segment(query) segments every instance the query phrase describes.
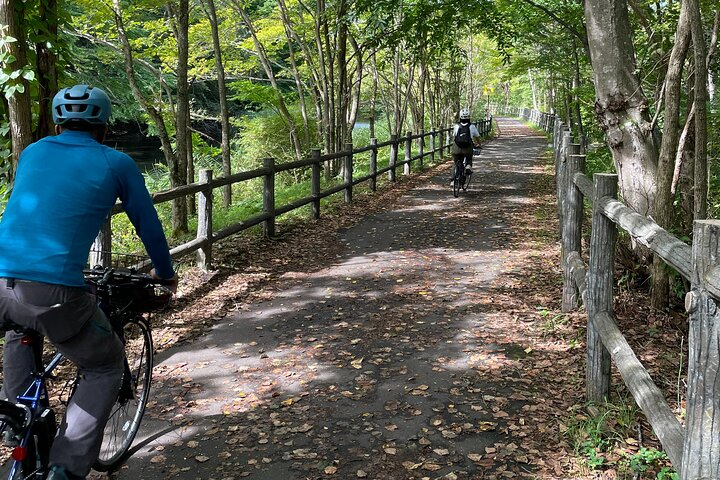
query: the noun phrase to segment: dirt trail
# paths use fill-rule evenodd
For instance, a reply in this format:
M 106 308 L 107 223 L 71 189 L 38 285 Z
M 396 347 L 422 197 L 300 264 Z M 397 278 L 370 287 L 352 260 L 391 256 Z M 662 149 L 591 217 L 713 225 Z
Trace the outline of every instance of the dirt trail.
M 537 162 L 548 141 L 512 119 L 499 119 L 501 136 L 483 147 L 469 191 L 454 199 L 445 169 L 405 195 L 391 209 L 365 217 L 354 226 L 339 233 L 343 246 L 314 269 L 290 271 L 268 286 L 264 300 L 242 305 L 194 342 L 162 352 L 157 359 L 153 401 L 142 430 L 142 439 L 127 466 L 113 476 L 120 479 L 311 479 L 508 478 L 528 476 L 547 465 L 542 436 L 547 435 L 546 445 L 557 443 L 557 432 L 533 419 L 534 414 L 568 406 L 563 399 L 553 398 L 552 385 L 568 379 L 552 378 L 542 388 L 534 384 L 531 376 L 570 360 L 564 357 L 553 360 L 552 348 L 524 335 L 530 324 L 514 311 L 510 289 L 526 280 L 528 252 L 524 218 L 534 201 L 528 191 L 531 181 L 545 174 Z M 285 255 L 294 255 L 291 244 Z

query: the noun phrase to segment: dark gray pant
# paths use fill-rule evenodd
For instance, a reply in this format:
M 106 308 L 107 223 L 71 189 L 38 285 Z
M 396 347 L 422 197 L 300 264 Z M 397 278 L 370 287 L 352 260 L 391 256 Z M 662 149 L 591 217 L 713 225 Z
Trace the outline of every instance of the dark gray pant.
M 94 297 L 81 287 L 72 287 L 0 278 L 0 318 L 37 331 L 44 336 L 66 357 L 77 365 L 80 377 L 76 390 L 68 405 L 65 417 L 61 423 L 50 454 L 50 464 L 61 465 L 75 475 L 86 476 L 99 453 L 104 427 L 116 398 L 122 380 L 124 351 L 122 343 L 112 329 L 104 313 L 98 308 Z M 35 368 L 32 348 L 21 343 L 22 335 L 9 330 L 5 336 L 3 375 L 3 395 L 12 401 L 24 393 L 32 378 L 30 374 Z

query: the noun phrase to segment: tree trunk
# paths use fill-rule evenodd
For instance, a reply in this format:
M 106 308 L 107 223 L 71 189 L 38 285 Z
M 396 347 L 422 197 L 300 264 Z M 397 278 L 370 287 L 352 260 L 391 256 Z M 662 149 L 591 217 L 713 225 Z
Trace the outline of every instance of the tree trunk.
M 347 58 L 347 43 L 348 31 L 346 18 L 348 6 L 346 0 L 339 0 L 337 10 L 337 31 L 335 47 L 336 56 L 335 69 L 337 72 L 336 88 L 335 92 L 336 96 L 335 128 L 338 133 L 335 140 L 336 146 L 336 151 L 341 151 L 345 143 L 349 141 L 347 123 L 348 101 L 349 96 L 347 91 L 348 87 Z
M 303 122 L 303 133 L 305 148 L 309 149 L 311 145 L 309 126 L 309 119 L 305 99 L 305 89 L 298 69 L 293 42 L 293 27 L 287 14 L 287 8 L 285 7 L 284 0 L 278 0 L 280 14 L 288 42 L 288 55 L 291 65 L 291 70 L 294 79 Z
M 119 40 L 120 41 L 124 59 L 126 73 L 131 90 L 135 99 L 142 107 L 156 126 L 158 136 L 159 136 L 164 156 L 169 169 L 172 172 L 178 169 L 176 155 L 172 148 L 171 140 L 163 117 L 159 110 L 150 102 L 145 98 L 140 88 L 134 71 L 133 56 L 129 41 L 124 26 L 124 22 L 120 5 L 120 0 L 113 0 L 113 12 Z M 172 224 L 173 231 L 187 231 L 187 226 L 176 222 L 180 220 L 173 215 Z M 184 203 L 184 199 L 173 200 L 173 212 L 176 212 L 175 203 L 180 202 Z M 177 186 L 172 184 L 175 178 L 171 174 L 171 186 Z
M 375 118 L 377 115 L 377 99 L 378 91 L 379 77 L 377 69 L 376 54 L 374 51 L 371 58 L 373 77 L 371 98 L 370 101 L 370 117 L 369 122 L 370 138 L 376 138 L 375 129 Z
M 38 123 L 35 138 L 39 139 L 54 134 L 54 126 L 51 113 L 51 104 L 54 96 L 58 90 L 56 60 L 56 54 L 48 47 L 48 43 L 55 48 L 58 42 L 58 21 L 57 0 L 47 0 L 39 2 L 39 15 L 42 27 L 41 33 L 46 39 L 35 44 L 36 53 L 39 110 L 38 115 Z
M 241 2 L 237 0 L 233 0 L 232 3 L 236 10 L 240 15 L 253 40 L 258 57 L 267 77 L 275 91 L 278 110 L 282 119 L 287 124 L 296 160 L 302 159 L 302 147 L 300 143 L 295 122 L 285 103 L 283 94 L 279 87 L 273 70 L 266 51 L 262 43 L 258 37 L 253 23 L 246 11 Z
M 575 119 L 575 123 L 577 127 L 574 131 L 577 137 L 579 144 L 580 142 L 585 149 L 585 134 L 580 107 L 580 100 L 578 92 L 581 84 L 579 58 L 575 41 L 573 41 L 574 72 L 573 81 L 573 111 Z
M 189 0 L 179 0 L 178 8 L 175 14 L 175 18 L 177 22 L 177 50 L 178 54 L 177 73 L 176 138 L 176 153 L 177 157 L 176 168 L 171 170 L 171 175 L 174 179 L 174 185 L 183 185 L 187 183 L 189 167 L 188 148 L 188 141 L 190 122 L 188 75 L 188 66 L 189 46 L 188 42 L 189 12 Z M 173 203 L 173 235 L 177 236 L 188 232 L 187 219 L 188 214 L 186 198 L 182 197 Z
M 674 161 L 679 133 L 679 119 L 681 84 L 683 67 L 690 44 L 690 18 L 687 7 L 687 3 L 682 3 L 674 46 L 672 50 L 665 79 L 665 92 L 664 101 L 665 105 L 664 126 L 657 171 L 657 194 L 653 216 L 656 223 L 662 227 L 669 230 L 673 223 L 672 207 L 673 199 L 671 190 L 674 167 Z M 656 254 L 653 259 L 652 276 L 651 305 L 655 308 L 661 310 L 667 307 L 669 288 L 669 276 L 663 260 Z
M 707 216 L 708 182 L 707 143 L 707 82 L 706 49 L 703 24 L 698 0 L 685 0 L 684 5 L 688 10 L 690 17 L 690 21 L 694 51 L 695 79 L 695 169 L 695 189 L 694 220 L 704 220 Z
M 223 176 L 227 177 L 231 175 L 230 129 L 229 112 L 227 98 L 227 92 L 224 66 L 222 56 L 222 51 L 219 37 L 217 13 L 215 6 L 214 0 L 205 0 L 206 7 L 206 11 L 211 27 L 213 39 L 214 54 L 218 81 L 218 91 L 220 107 L 221 139 L 221 152 Z M 232 204 L 232 185 L 227 185 L 223 187 L 223 205 L 226 209 Z
M 12 149 L 11 165 L 8 174 L 8 179 L 12 180 L 17 169 L 17 162 L 21 151 L 33 141 L 32 130 L 32 114 L 29 85 L 26 79 L 21 75 L 17 81 L 17 85 L 20 89 L 16 90 L 8 99 L 8 115 L 10 126 Z M 17 71 L 27 66 L 27 49 L 23 27 L 24 13 L 23 7 L 25 3 L 9 0 L 0 0 L 0 25 L 6 25 L 6 34 L 18 40 L 7 44 L 8 52 L 16 60 L 9 65 L 2 65 L 2 67 Z
M 595 106 L 598 121 L 606 136 L 606 141 L 612 153 L 615 166 L 619 176 L 622 197 L 629 206 L 642 215 L 650 214 L 655 198 L 655 183 L 657 167 L 658 151 L 653 139 L 646 98 L 642 90 L 637 74 L 634 50 L 626 0 L 585 0 L 585 15 L 597 98 Z

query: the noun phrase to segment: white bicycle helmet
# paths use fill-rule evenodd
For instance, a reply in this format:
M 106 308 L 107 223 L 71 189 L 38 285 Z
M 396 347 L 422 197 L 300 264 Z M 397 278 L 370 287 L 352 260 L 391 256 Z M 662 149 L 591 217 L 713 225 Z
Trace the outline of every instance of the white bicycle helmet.
M 111 102 L 109 97 L 102 89 L 85 85 L 75 85 L 75 86 L 62 89 L 55 96 L 52 103 L 52 112 L 53 120 L 56 125 L 62 125 L 68 122 L 77 121 L 83 121 L 91 124 L 106 125 L 111 114 Z
M 462 108 L 459 113 L 459 119 L 462 120 L 469 120 L 470 118 L 470 112 L 468 108 Z

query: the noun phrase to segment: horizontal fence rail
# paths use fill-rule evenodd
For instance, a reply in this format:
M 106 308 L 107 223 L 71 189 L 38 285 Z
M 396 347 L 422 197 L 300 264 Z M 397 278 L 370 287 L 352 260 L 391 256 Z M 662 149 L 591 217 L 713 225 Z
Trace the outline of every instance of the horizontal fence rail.
M 511 107 L 495 107 L 494 113 L 515 115 L 552 134 L 561 240 L 561 264 L 565 280 L 562 307 L 565 312 L 576 309 L 581 299 L 588 313 L 586 386 L 588 401 L 607 401 L 610 393 L 610 361 L 616 366 L 633 397 L 645 415 L 682 480 L 720 479 L 720 316 L 716 303 L 720 298 L 720 220 L 695 221 L 692 245 L 687 245 L 648 218 L 638 214 L 616 199 L 617 176 L 613 174 L 596 174 L 592 180 L 584 174 L 585 157 L 580 143 L 573 143 L 572 133 L 556 116 L 534 110 Z M 686 309 L 689 315 L 689 355 L 685 426 L 682 425 L 622 334 L 615 321 L 613 313 L 614 256 L 618 227 L 623 229 L 636 241 L 651 250 L 691 283 L 692 288 L 686 297 Z M 592 206 L 592 227 L 589 245 L 589 265 L 582 260 L 583 203 L 586 199 Z
M 151 194 L 153 202 L 159 204 L 190 195 L 198 195 L 198 222 L 196 238 L 171 249 L 171 256 L 176 259 L 197 251 L 197 264 L 200 268 L 209 269 L 212 262 L 212 247 L 214 243 L 262 223 L 265 235 L 274 236 L 276 218 L 293 210 L 311 205 L 311 217 L 317 220 L 320 216 L 321 199 L 343 192 L 345 203 L 352 203 L 354 186 L 368 181 L 370 190 L 376 190 L 379 177 L 386 174 L 389 182 L 397 182 L 397 169 L 402 168 L 404 175 L 409 175 L 413 169 L 423 169 L 426 158 L 432 164 L 437 156 L 444 159 L 452 142 L 453 126 L 415 134 L 408 132 L 403 138 L 392 134 L 389 140 L 379 143 L 373 137 L 367 146 L 357 148 L 347 143 L 342 151 L 328 154 L 321 154 L 320 150 L 313 150 L 309 158 L 278 164 L 271 158 L 263 159 L 263 167 L 213 179 L 212 170 L 200 170 L 198 182 Z M 217 231 L 213 230 L 212 209 L 215 189 L 254 179 L 263 179 L 263 208 L 261 212 Z M 311 168 L 311 191 L 309 195 L 291 200 L 283 205 L 275 205 L 275 177 L 279 172 Z M 112 241 L 111 225 L 108 220 L 96 239 L 89 261 L 90 265 L 109 265 Z M 342 179 L 338 184 L 321 189 L 321 172 L 325 162 L 340 161 L 342 166 Z M 369 172 L 358 177 L 354 176 L 355 159 L 357 155 L 370 152 Z M 475 123 L 482 138 L 487 139 L 492 133 L 493 121 L 491 117 Z M 378 156 L 381 149 L 389 147 L 388 166 L 378 169 Z M 112 210 L 111 215 L 119 214 L 124 210 L 118 202 Z M 404 158 L 399 158 L 401 147 L 404 151 Z M 424 148 L 429 142 L 429 149 Z M 144 266 L 149 268 L 149 262 Z

